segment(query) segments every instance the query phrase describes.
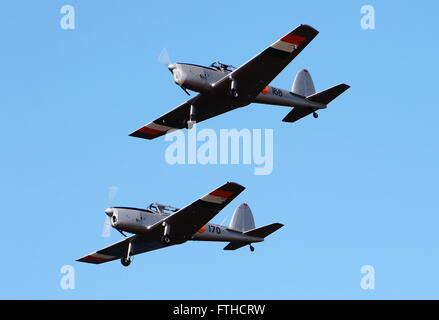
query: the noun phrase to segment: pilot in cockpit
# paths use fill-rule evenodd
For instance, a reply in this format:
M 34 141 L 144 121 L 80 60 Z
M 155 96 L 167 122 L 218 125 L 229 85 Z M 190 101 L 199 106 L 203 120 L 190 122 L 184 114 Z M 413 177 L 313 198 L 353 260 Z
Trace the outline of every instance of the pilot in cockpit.
M 180 209 L 178 209 L 176 208 L 171 206 L 159 204 L 160 203 L 151 203 L 147 208 L 147 210 L 151 211 L 152 213 L 161 214 L 170 214 L 174 213 Z
M 221 62 L 214 62 L 209 66 L 223 72 L 232 72 L 234 68 L 233 66 L 220 63 Z

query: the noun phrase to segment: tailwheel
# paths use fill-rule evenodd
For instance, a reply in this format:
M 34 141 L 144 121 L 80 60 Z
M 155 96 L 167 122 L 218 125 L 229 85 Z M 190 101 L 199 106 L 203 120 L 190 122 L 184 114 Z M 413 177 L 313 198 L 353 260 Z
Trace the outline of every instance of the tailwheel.
M 318 118 L 318 116 L 319 116 L 317 112 L 313 112 L 313 116 L 314 118 Z
M 249 248 L 250 246 L 250 251 L 253 252 L 254 252 L 255 249 L 250 243 Z
M 161 240 L 162 240 L 163 244 L 167 244 L 166 245 L 171 243 L 171 238 L 169 236 L 165 235 L 164 235 Z
M 131 259 L 128 257 L 122 257 L 121 260 L 121 264 L 126 267 L 130 265 L 131 263 Z

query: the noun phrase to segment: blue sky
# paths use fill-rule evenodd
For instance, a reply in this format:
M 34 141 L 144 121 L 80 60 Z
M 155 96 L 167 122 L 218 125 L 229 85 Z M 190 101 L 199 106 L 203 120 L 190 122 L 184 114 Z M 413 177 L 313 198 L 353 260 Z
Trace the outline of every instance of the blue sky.
M 220 1 L 151 2 L 141 1 L 11 1 L 0 4 L 1 72 L 0 112 L 2 223 L 1 241 L 3 257 L 0 269 L 0 298 L 27 299 L 253 299 L 326 299 L 439 298 L 438 210 L 437 205 L 439 169 L 438 134 L 439 107 L 436 96 L 439 48 L 436 42 L 438 4 L 434 2 L 388 1 Z M 200 124 L 198 128 L 264 128 L 274 129 L 274 166 L 272 175 L 255 176 L 251 165 L 168 165 L 163 158 L 168 144 L 163 138 L 151 141 L 128 137 L 129 133 L 184 101 L 188 97 L 174 84 L 168 71 L 156 60 L 162 48 L 167 47 L 172 60 L 206 65 L 218 60 L 238 66 L 301 23 L 311 24 L 321 33 L 271 84 L 288 90 L 298 69 L 309 68 L 318 91 L 345 81 L 353 87 L 321 113 L 318 120 L 309 117 L 291 125 L 281 122 L 288 109 L 254 104 Z M 181 207 L 226 181 L 237 181 L 248 188 L 213 220 L 218 223 L 230 217 L 235 207 L 244 201 L 251 205 L 257 226 L 280 221 L 286 226 L 256 247 L 254 254 L 246 248 L 232 252 L 223 251 L 223 243 L 190 243 L 140 255 L 128 269 L 116 262 L 100 265 L 80 264 L 74 259 L 121 239 L 116 231 L 108 240 L 101 237 L 109 186 L 120 188 L 113 205 L 144 207 L 155 200 Z M 376 30 L 362 30 L 360 8 L 369 3 L 376 9 Z M 67 3 L 76 9 L 76 30 L 62 30 L 60 8 Z M 361 265 L 372 265 L 376 272 L 376 290 L 361 290 Z M 75 267 L 75 290 L 63 290 L 60 286 L 62 265 Z

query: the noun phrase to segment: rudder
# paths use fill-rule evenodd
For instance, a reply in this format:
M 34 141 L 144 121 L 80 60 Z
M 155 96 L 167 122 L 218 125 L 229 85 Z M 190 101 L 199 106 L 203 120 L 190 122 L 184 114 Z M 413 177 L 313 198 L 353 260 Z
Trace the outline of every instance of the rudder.
M 313 94 L 316 92 L 312 78 L 308 70 L 304 69 L 297 73 L 293 83 L 292 89 L 291 89 L 293 93 L 300 95 L 305 97 Z
M 237 207 L 232 217 L 231 221 L 229 225 L 229 229 L 240 231 L 242 232 L 253 229 L 255 228 L 255 224 L 254 220 L 253 215 L 249 206 L 245 203 L 244 203 Z

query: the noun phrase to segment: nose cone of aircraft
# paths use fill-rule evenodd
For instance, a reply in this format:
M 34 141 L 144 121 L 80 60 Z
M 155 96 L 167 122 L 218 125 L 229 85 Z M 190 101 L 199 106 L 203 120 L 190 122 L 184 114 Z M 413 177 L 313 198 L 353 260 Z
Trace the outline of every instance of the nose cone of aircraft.
M 176 67 L 176 65 L 174 64 L 170 64 L 166 67 L 168 67 L 168 71 L 169 69 L 172 73 L 173 71 Z
M 113 213 L 114 213 L 113 208 L 108 208 L 105 210 L 105 214 L 110 217 L 112 217 Z

